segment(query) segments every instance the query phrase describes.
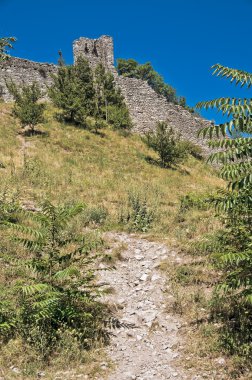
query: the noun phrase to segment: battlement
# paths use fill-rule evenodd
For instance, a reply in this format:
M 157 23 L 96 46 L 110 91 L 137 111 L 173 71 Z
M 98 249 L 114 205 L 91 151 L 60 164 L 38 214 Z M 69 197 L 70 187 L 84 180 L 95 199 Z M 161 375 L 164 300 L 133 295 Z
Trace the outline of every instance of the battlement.
M 114 57 L 113 38 L 109 36 L 104 35 L 97 39 L 92 39 L 81 37 L 73 42 L 73 49 L 74 63 L 80 55 L 87 59 L 91 67 L 94 68 L 98 63 L 102 63 L 107 70 L 113 71 L 115 70 L 114 65 Z

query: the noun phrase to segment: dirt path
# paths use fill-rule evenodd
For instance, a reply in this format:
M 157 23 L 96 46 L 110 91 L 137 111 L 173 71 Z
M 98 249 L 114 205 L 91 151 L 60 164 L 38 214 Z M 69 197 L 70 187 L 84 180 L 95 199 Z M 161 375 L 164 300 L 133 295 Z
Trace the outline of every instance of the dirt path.
M 165 310 L 169 297 L 167 290 L 166 279 L 158 269 L 159 263 L 168 258 L 176 256 L 175 252 L 169 251 L 165 245 L 151 242 L 125 234 L 109 234 L 109 236 L 124 244 L 128 247 L 122 254 L 123 260 L 116 262 L 116 270 L 109 272 L 104 272 L 101 276 L 102 280 L 108 282 L 114 290 L 114 294 L 108 296 L 109 302 L 115 304 L 121 321 L 135 325 L 135 328 L 122 328 L 116 331 L 110 345 L 107 350 L 108 355 L 115 363 L 115 370 L 109 375 L 108 380 L 126 380 L 135 379 L 139 380 L 192 379 L 201 379 L 197 376 L 187 376 L 181 369 L 177 368 L 175 360 L 179 355 L 179 348 L 180 344 L 178 333 L 181 323 L 178 318 L 168 314 Z

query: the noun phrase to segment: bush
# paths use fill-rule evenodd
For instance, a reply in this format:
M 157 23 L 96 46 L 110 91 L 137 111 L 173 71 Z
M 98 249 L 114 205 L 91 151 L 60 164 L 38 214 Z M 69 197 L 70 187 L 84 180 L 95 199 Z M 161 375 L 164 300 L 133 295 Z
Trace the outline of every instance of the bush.
M 102 64 L 97 65 L 93 74 L 88 62 L 84 58 L 79 57 L 76 62 L 75 66 L 60 66 L 58 74 L 53 76 L 53 84 L 49 91 L 49 95 L 55 105 L 62 110 L 58 118 L 86 128 L 96 133 L 107 126 L 110 122 L 115 129 L 127 130 L 131 128 L 131 122 L 128 110 L 120 91 L 116 86 L 113 74 L 107 72 Z
M 184 140 L 180 142 L 181 146 L 183 147 L 186 152 L 195 158 L 199 160 L 203 160 L 204 157 L 202 148 L 198 145 L 188 140 Z
M 44 121 L 43 112 L 44 114 L 45 104 L 37 102 L 42 98 L 42 94 L 38 84 L 35 82 L 31 85 L 23 85 L 19 90 L 15 83 L 10 82 L 6 84 L 10 94 L 14 97 L 15 102 L 12 114 L 19 120 L 22 128 L 28 127 L 33 134 L 35 126 L 43 122 Z
M 90 207 L 86 208 L 83 215 L 82 222 L 85 226 L 92 225 L 102 225 L 106 220 L 108 215 L 108 211 L 104 207 L 100 206 L 102 207 Z
M 48 201 L 41 204 L 41 211 L 29 215 L 28 223 L 24 225 L 8 223 L 17 233 L 16 241 L 23 245 L 26 251 L 26 258 L 18 260 L 17 265 L 22 267 L 25 275 L 17 280 L 14 286 L 4 293 L 0 305 L 0 340 L 5 341 L 12 337 L 21 336 L 25 344 L 31 345 L 38 353 L 42 359 L 48 359 L 50 354 L 57 348 L 62 337 L 66 331 L 73 336 L 80 348 L 85 349 L 92 347 L 93 343 L 99 339 L 108 340 L 108 335 L 105 326 L 110 315 L 107 307 L 98 300 L 99 294 L 94 283 L 95 275 L 95 261 L 97 257 L 93 250 L 98 244 L 91 243 L 89 237 L 77 235 L 67 228 L 71 220 L 83 210 L 83 205 L 61 206 L 55 207 Z
M 147 145 L 151 148 L 158 153 L 160 159 L 160 163 L 162 167 L 170 167 L 177 164 L 181 162 L 186 158 L 188 153 L 187 149 L 184 145 L 180 140 L 180 136 L 177 135 L 171 127 L 169 127 L 167 123 L 163 122 L 158 122 L 156 130 L 145 135 L 144 140 Z
M 57 116 L 67 122 L 70 122 L 82 126 L 86 126 L 86 120 L 87 116 L 94 116 L 95 104 L 95 94 L 92 71 L 87 61 L 83 58 L 79 56 L 75 66 L 60 66 L 57 75 L 53 75 L 53 83 L 48 92 L 53 104 L 57 107 L 61 109 L 61 113 Z
M 126 212 L 122 211 L 119 218 L 119 222 L 128 226 L 129 231 L 142 232 L 147 232 L 150 228 L 154 218 L 154 212 L 148 207 L 146 197 L 139 194 L 140 193 L 133 192 L 128 194 L 128 208 Z
M 108 117 L 108 121 L 112 126 L 113 128 L 117 130 L 128 131 L 132 128 L 132 122 L 130 118 L 129 112 L 126 106 L 120 106 L 122 107 L 114 106 L 108 106 L 108 111 L 107 109 Z

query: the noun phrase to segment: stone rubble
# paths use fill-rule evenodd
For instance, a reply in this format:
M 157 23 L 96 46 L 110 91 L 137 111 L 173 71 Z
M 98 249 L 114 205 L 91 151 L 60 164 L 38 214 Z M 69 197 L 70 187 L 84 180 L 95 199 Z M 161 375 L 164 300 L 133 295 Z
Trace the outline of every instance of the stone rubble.
M 178 318 L 168 314 L 164 311 L 167 300 L 164 293 L 167 288 L 165 278 L 158 269 L 162 257 L 169 254 L 169 250 L 162 244 L 150 242 L 146 240 L 136 238 L 132 235 L 108 233 L 108 237 L 125 244 L 128 248 L 122 253 L 123 261 L 117 261 L 116 270 L 100 272 L 101 281 L 109 283 L 115 292 L 104 297 L 104 302 L 108 302 L 116 308 L 120 321 L 135 326 L 128 328 L 124 327 L 114 330 L 110 345 L 107 349 L 107 354 L 115 363 L 115 370 L 108 375 L 108 380 L 158 380 L 175 379 L 179 380 L 190 379 L 182 370 L 178 369 L 174 359 L 178 358 L 180 341 L 178 335 L 178 331 L 181 326 L 181 322 Z

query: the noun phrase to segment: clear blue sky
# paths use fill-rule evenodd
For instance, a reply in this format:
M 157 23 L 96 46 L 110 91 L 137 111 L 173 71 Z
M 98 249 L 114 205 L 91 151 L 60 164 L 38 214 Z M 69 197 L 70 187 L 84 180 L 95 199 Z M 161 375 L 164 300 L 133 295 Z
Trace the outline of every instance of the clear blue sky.
M 133 58 L 142 63 L 150 60 L 155 69 L 164 77 L 166 82 L 176 88 L 179 95 L 186 96 L 188 102 L 192 107 L 196 102 L 222 96 L 251 96 L 249 91 L 237 89 L 229 84 L 227 80 L 212 77 L 210 69 L 212 64 L 217 63 L 252 72 L 251 26 L 252 12 L 252 0 L 123 0 L 0 0 L 0 36 L 15 36 L 18 40 L 12 55 L 37 61 L 52 62 L 57 62 L 57 51 L 61 49 L 67 63 L 72 63 L 72 41 L 81 36 L 96 38 L 103 34 L 113 35 L 115 48 L 115 57 Z M 203 114 L 210 119 L 221 120 L 210 111 Z

